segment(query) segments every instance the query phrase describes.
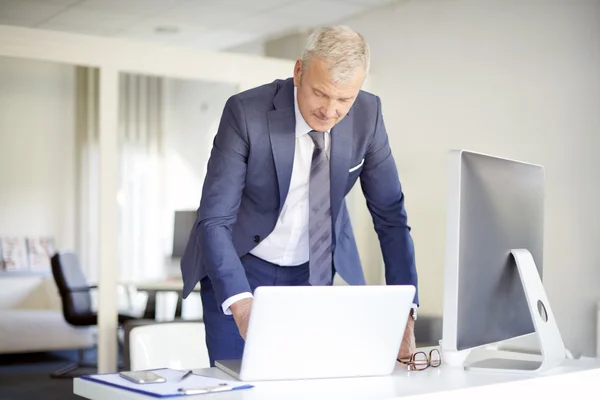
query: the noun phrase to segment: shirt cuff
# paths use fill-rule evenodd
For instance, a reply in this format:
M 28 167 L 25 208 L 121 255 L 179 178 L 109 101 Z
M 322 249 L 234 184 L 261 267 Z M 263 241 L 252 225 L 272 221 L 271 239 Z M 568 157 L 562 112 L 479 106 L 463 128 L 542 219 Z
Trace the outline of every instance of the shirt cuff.
M 244 292 L 236 295 L 232 296 L 225 300 L 222 304 L 222 308 L 225 315 L 232 315 L 232 313 L 230 309 L 230 306 L 236 302 L 247 298 L 253 298 L 253 295 L 249 292 Z

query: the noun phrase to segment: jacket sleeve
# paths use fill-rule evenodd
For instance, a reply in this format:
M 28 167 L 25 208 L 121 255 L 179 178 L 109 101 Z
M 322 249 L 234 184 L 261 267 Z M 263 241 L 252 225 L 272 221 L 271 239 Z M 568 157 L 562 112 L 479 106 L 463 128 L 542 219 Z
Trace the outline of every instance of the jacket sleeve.
M 243 292 L 251 292 L 243 267 L 232 242 L 232 228 L 236 220 L 245 184 L 249 144 L 243 106 L 237 96 L 233 96 L 226 103 L 217 133 L 214 140 L 207 168 L 197 220 L 197 244 L 205 270 L 213 285 L 218 303 L 222 304 L 226 299 Z
M 395 162 L 389 143 L 382 115 L 380 100 L 377 96 L 377 118 L 373 136 L 368 146 L 365 157 L 364 166 L 360 176 L 361 184 L 380 244 L 385 266 L 386 284 L 391 285 L 413 285 L 418 289 L 418 281 L 415 260 L 414 244 L 410 233 L 411 229 L 407 220 L 407 214 L 404 203 L 404 197 Z M 415 295 L 414 303 L 418 305 L 418 290 Z

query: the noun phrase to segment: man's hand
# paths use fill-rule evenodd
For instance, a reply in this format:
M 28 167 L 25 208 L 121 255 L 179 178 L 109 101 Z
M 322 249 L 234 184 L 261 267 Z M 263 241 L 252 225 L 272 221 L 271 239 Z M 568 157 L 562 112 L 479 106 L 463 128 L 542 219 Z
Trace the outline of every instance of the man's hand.
M 231 305 L 230 308 L 239 331 L 241 336 L 245 341 L 248 327 L 248 325 L 252 306 L 253 298 L 247 298 L 238 301 Z
M 414 353 L 416 348 L 414 332 L 414 319 L 409 315 L 398 356 L 398 359 L 407 359 L 411 357 Z

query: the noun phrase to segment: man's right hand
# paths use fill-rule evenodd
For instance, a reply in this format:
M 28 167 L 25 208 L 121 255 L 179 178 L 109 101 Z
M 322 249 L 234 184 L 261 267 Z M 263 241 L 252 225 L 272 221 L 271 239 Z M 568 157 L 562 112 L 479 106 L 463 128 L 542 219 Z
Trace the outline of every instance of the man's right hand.
M 248 327 L 248 325 L 252 306 L 253 298 L 245 298 L 234 303 L 229 307 L 232 313 L 240 334 L 245 341 Z

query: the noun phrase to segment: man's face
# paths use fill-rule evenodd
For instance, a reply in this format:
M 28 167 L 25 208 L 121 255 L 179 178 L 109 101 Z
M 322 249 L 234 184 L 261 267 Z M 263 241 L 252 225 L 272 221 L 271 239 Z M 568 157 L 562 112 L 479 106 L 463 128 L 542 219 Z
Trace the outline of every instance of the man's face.
M 299 109 L 306 122 L 313 130 L 323 132 L 329 130 L 347 115 L 359 92 L 365 77 L 364 70 L 359 67 L 353 77 L 343 83 L 334 83 L 329 74 L 327 64 L 319 59 L 313 58 L 306 69 L 302 72 L 302 60 L 297 60 L 294 71 L 294 83 L 297 88 L 297 100 Z

